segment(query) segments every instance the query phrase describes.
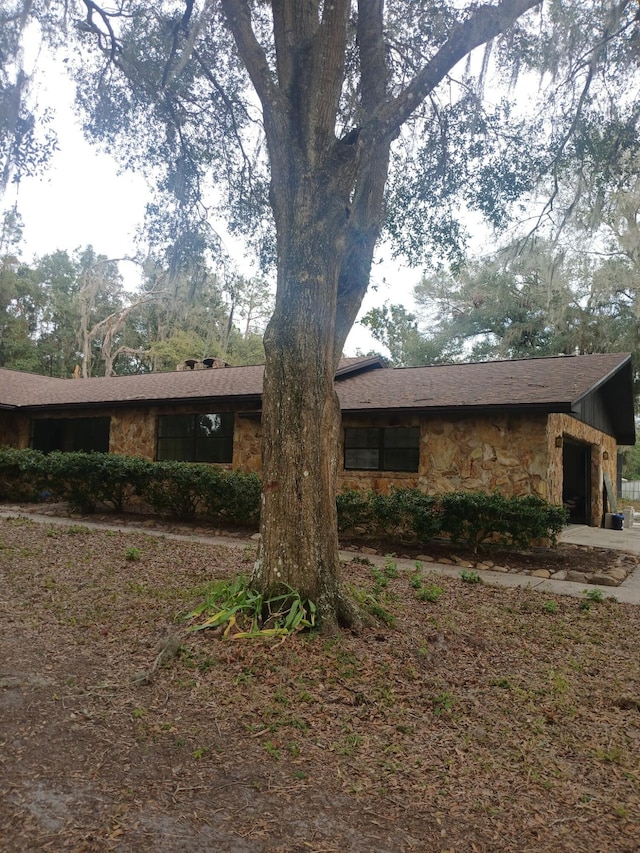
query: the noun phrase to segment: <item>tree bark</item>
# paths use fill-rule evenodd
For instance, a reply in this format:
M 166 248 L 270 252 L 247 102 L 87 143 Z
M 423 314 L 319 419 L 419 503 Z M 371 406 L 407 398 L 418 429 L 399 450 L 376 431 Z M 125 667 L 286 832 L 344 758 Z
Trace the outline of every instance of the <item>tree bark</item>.
M 347 209 L 344 189 L 340 185 L 296 179 L 292 198 L 282 206 L 284 220 L 278 230 L 279 267 L 276 306 L 264 337 L 266 358 L 262 421 L 263 443 L 263 500 L 261 518 L 261 546 L 253 581 L 269 594 L 286 586 L 295 588 L 303 598 L 312 598 L 325 625 L 350 623 L 352 616 L 340 590 L 335 488 L 338 460 L 340 409 L 333 382 L 339 357 L 334 346 L 338 283 L 346 246 Z

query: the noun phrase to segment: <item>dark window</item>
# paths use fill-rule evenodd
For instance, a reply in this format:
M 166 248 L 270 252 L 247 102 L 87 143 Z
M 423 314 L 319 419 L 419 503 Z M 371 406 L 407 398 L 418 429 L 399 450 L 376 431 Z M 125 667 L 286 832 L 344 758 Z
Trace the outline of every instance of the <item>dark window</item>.
M 345 428 L 344 470 L 375 470 L 405 472 L 417 472 L 419 464 L 419 443 L 420 431 L 418 427 L 409 428 Z
M 163 415 L 158 417 L 157 446 L 156 458 L 160 461 L 179 461 L 225 463 L 232 462 L 233 448 L 234 416 L 232 412 L 227 414 L 203 414 Z
M 31 448 L 45 452 L 58 451 L 75 452 L 82 451 L 87 452 L 91 451 L 109 453 L 110 417 L 97 417 L 95 418 L 52 418 L 32 420 L 31 425 Z

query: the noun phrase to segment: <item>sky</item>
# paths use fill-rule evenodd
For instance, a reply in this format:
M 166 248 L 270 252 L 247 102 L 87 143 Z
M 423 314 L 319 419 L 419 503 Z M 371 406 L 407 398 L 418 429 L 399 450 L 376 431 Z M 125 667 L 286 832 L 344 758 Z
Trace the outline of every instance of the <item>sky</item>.
M 60 250 L 70 251 L 91 244 L 97 252 L 111 258 L 123 258 L 136 253 L 135 240 L 136 230 L 143 223 L 145 204 L 150 193 L 142 176 L 120 171 L 117 159 L 87 142 L 73 110 L 73 85 L 53 59 L 41 54 L 36 61 L 40 69 L 34 93 L 40 103 L 53 105 L 55 109 L 53 127 L 57 135 L 59 148 L 45 172 L 36 177 L 23 178 L 19 186 L 9 186 L 1 207 L 11 207 L 16 203 L 24 225 L 22 255 L 24 261 Z M 411 290 L 420 278 L 417 271 L 404 269 L 392 262 L 384 261 L 376 265 L 370 290 L 363 305 L 362 314 L 387 300 L 411 305 Z M 372 350 L 385 352 L 364 327 L 356 324 L 347 341 L 345 355 Z M 250 272 L 241 247 L 227 240 L 226 248 L 245 274 Z M 120 263 L 120 269 L 126 283 L 132 287 L 138 282 L 138 268 L 132 264 Z

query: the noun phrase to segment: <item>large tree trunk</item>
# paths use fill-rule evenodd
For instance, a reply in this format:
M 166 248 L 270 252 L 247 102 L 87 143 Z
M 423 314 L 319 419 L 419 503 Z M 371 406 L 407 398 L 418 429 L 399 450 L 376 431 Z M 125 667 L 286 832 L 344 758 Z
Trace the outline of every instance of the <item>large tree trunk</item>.
M 344 252 L 347 217 L 341 190 L 334 193 L 326 186 L 295 193 L 295 201 L 287 206 L 294 216 L 285 216 L 278 233 L 279 267 L 276 307 L 264 338 L 266 358 L 262 421 L 263 443 L 263 500 L 261 520 L 262 542 L 253 580 L 266 592 L 272 593 L 288 585 L 315 602 L 324 625 L 350 622 L 349 609 L 340 592 L 335 488 L 341 412 L 333 383 L 340 352 L 336 352 L 335 324 L 338 281 Z M 319 192 L 326 200 L 318 217 Z

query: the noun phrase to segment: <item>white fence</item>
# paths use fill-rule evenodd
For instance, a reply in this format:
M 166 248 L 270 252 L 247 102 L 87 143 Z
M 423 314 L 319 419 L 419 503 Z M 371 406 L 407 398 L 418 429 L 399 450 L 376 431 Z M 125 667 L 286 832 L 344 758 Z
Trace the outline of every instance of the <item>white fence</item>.
M 628 480 L 630 481 L 623 480 L 621 486 L 621 498 L 624 499 L 636 500 L 640 501 L 640 480 Z

